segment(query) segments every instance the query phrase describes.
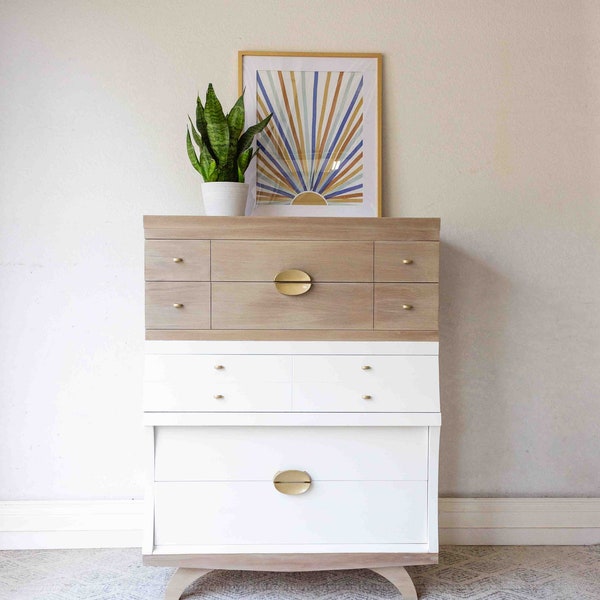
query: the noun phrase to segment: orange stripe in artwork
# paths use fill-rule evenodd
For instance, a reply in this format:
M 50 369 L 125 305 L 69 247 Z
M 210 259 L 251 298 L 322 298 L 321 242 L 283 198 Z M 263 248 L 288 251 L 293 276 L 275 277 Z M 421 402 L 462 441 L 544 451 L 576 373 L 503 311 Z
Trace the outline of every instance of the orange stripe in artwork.
M 334 198 L 329 199 L 326 201 L 330 204 L 343 201 L 346 202 L 360 203 L 364 202 L 362 196 L 348 195 L 350 196 L 338 196 Z
M 296 146 L 296 154 L 300 149 L 300 144 L 293 117 L 289 102 L 282 71 L 277 71 L 280 84 L 282 94 L 287 114 Z
M 302 119 L 300 115 L 300 111 L 298 97 L 299 99 L 296 82 L 295 71 L 290 73 L 294 98 L 294 106 L 296 114 L 296 120 L 298 124 L 299 133 L 300 141 L 300 153 L 299 158 L 306 159 L 306 149 L 304 145 L 304 136 L 302 124 Z
M 263 174 L 266 178 L 270 180 L 274 183 L 278 183 L 281 189 L 289 192 L 294 194 L 295 192 L 290 186 L 288 182 L 267 162 L 263 158 L 263 161 L 257 165 L 257 170 Z
M 347 165 L 335 177 L 329 184 L 327 189 L 332 190 L 340 185 L 349 178 L 347 175 L 354 166 L 360 161 L 362 161 L 363 153 L 361 152 Z M 359 165 L 358 170 L 362 170 L 362 165 Z
M 329 114 L 325 130 L 319 149 L 319 156 L 321 156 L 324 148 L 325 144 L 331 125 L 335 111 L 336 106 L 343 78 L 344 73 L 340 72 L 338 75 L 338 78 L 331 107 L 330 108 Z
M 350 171 L 345 169 L 342 177 L 333 180 L 328 187 L 328 189 L 333 190 L 341 187 L 348 181 L 354 177 L 363 170 L 362 164 L 360 164 Z
M 323 102 L 321 106 L 316 144 L 317 152 L 317 156 L 313 157 L 315 160 L 320 159 L 319 150 L 318 150 L 322 145 L 321 138 L 323 124 L 327 102 L 328 94 L 332 72 L 327 72 L 325 87 L 323 95 Z

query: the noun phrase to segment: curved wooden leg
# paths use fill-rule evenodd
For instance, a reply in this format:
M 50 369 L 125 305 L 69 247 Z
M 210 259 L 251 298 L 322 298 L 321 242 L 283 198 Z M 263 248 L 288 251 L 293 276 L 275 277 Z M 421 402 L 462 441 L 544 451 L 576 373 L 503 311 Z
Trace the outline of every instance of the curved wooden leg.
M 188 568 L 178 568 L 171 578 L 165 592 L 165 600 L 180 600 L 181 595 L 188 586 L 196 580 L 210 572 L 211 570 Z
M 417 593 L 411 578 L 404 567 L 384 567 L 380 568 L 372 568 L 371 570 L 379 574 L 390 581 L 399 591 L 402 596 L 402 600 L 418 600 Z

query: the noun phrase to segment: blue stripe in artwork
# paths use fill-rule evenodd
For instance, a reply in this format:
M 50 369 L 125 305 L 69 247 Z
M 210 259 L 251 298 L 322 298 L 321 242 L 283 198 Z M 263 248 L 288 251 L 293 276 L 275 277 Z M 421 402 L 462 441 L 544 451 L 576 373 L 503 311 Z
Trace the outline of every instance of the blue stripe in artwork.
M 355 104 L 359 94 L 362 89 L 363 83 L 363 78 L 361 77 L 360 81 L 355 93 L 339 126 L 335 136 L 332 142 L 327 149 L 324 155 L 328 157 L 335 147 L 347 122 L 349 116 Z M 314 186 L 318 186 L 323 176 L 326 164 L 324 164 L 320 172 L 316 182 Z
M 274 110 L 270 100 L 265 89 L 259 73 L 257 73 L 257 83 L 262 93 L 264 99 L 271 113 L 273 113 L 273 120 L 287 149 L 290 156 L 296 172 L 304 190 L 307 190 L 306 183 L 298 166 L 297 160 L 291 148 L 288 140 L 284 133 L 283 129 L 275 110 Z
M 326 180 L 317 191 L 317 192 L 322 194 L 329 184 L 335 177 L 348 163 L 353 157 L 363 146 L 363 141 L 361 140 L 357 145 L 341 162 L 339 168 L 336 170 L 331 172 L 330 176 Z
M 311 171 L 313 170 L 314 165 L 316 150 L 316 135 L 317 113 L 317 104 L 318 82 L 318 73 L 316 70 L 314 73 L 313 95 L 312 104 L 312 117 L 311 140 L 311 154 L 310 158 L 311 164 Z M 313 189 L 314 172 L 311 172 L 311 185 L 311 189 Z
M 265 184 L 257 183 L 257 188 L 264 190 L 270 191 L 275 193 L 278 195 L 293 199 L 295 196 L 278 188 L 273 187 Z
M 302 190 L 297 185 L 289 176 L 284 165 L 277 161 L 267 149 L 264 146 L 261 142 L 257 142 L 258 149 L 260 150 L 262 154 L 268 158 L 272 164 L 276 166 L 279 173 L 289 184 L 292 189 L 297 193 L 300 193 Z M 261 175 L 257 174 L 257 178 Z
M 333 193 L 323 196 L 327 199 L 333 198 L 344 194 L 353 191 L 364 188 L 362 182 L 361 184 L 346 188 L 343 189 Z

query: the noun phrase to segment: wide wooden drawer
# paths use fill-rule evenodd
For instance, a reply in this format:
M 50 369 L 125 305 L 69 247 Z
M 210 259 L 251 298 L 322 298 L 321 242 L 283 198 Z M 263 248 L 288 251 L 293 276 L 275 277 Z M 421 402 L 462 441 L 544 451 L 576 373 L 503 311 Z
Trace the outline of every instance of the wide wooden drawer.
M 329 282 L 371 282 L 373 278 L 373 242 L 325 241 L 283 241 L 217 240 L 212 242 L 211 253 L 212 281 L 272 281 L 278 273 L 291 269 L 299 269 L 309 274 L 314 281 Z
M 375 281 L 382 282 L 439 282 L 439 243 L 435 242 L 375 242 L 375 250 L 374 267 Z
M 147 355 L 145 359 L 145 369 L 144 380 L 148 382 L 162 382 L 178 385 L 189 385 L 197 389 L 199 385 L 254 381 L 271 382 L 290 382 L 292 370 L 292 357 L 283 355 L 201 355 L 166 354 L 162 355 Z
M 279 493 L 270 481 L 255 481 L 213 482 L 168 482 L 155 484 L 155 545 L 285 544 L 346 544 L 427 543 L 427 481 L 314 481 L 309 491 L 301 495 L 291 496 Z
M 162 426 L 156 428 L 155 445 L 155 481 L 203 480 L 208 481 L 244 481 L 255 480 L 270 481 L 277 472 L 292 468 L 307 471 L 313 479 L 332 481 L 359 480 L 425 480 L 427 476 L 428 427 L 174 427 Z
M 210 281 L 210 241 L 206 240 L 150 240 L 145 242 L 145 280 L 150 281 Z
M 210 283 L 182 282 L 146 282 L 146 329 L 210 329 Z
M 374 325 L 375 330 L 438 330 L 438 285 L 431 283 L 406 284 L 398 283 L 376 283 L 374 292 L 375 302 Z
M 273 283 L 238 283 L 216 282 L 212 284 L 212 328 L 217 329 L 335 329 L 339 330 L 354 329 L 373 329 L 373 284 L 361 283 L 315 283 L 307 293 L 297 296 L 286 296 L 278 292 Z
M 144 410 L 149 411 L 220 412 L 272 412 L 289 411 L 291 407 L 291 383 L 249 381 L 236 383 L 228 382 L 200 382 L 193 386 L 183 381 L 178 383 L 152 382 L 144 382 Z

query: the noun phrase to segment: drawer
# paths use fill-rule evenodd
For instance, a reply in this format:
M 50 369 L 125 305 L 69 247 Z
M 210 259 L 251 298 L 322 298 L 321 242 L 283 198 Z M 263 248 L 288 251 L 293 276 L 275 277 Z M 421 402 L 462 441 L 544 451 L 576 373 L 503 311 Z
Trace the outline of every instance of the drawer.
M 202 384 L 216 384 L 232 382 L 260 381 L 267 382 L 291 382 L 292 360 L 290 356 L 280 355 L 225 355 L 147 355 L 145 359 L 145 369 L 144 380 L 148 382 L 163 382 L 171 384 L 189 385 L 196 388 Z
M 439 282 L 439 243 L 435 242 L 375 242 L 375 254 L 374 263 L 375 281 L 382 282 Z
M 206 240 L 151 240 L 145 242 L 145 280 L 150 281 L 210 281 L 210 242 Z
M 198 382 L 195 386 L 185 382 L 175 383 L 153 382 L 144 382 L 144 410 L 150 411 L 215 412 L 274 412 L 289 411 L 291 407 L 291 383 L 265 382 L 253 381 L 236 383 L 228 382 L 219 383 L 213 382 Z
M 427 479 L 428 427 L 172 427 L 162 426 L 156 428 L 155 445 L 155 480 L 160 481 L 191 481 L 195 480 L 216 481 L 271 481 L 276 472 L 293 468 L 307 471 L 313 479 L 332 481 L 359 480 L 423 480 Z
M 219 240 L 212 242 L 211 252 L 212 276 L 213 281 L 272 281 L 278 273 L 291 269 L 299 269 L 309 274 L 314 281 L 331 282 L 371 282 L 373 278 L 373 242 L 305 241 L 255 241 Z
M 278 292 L 273 283 L 240 283 L 216 282 L 212 285 L 212 329 L 280 329 L 284 330 L 303 329 L 373 329 L 373 285 L 365 283 L 316 283 L 307 293 L 297 296 L 286 296 Z
M 146 282 L 146 303 L 145 312 L 147 329 L 210 329 L 210 283 L 175 282 L 171 283 L 155 282 Z
M 431 283 L 411 284 L 389 283 L 376 283 L 374 293 L 375 303 L 374 326 L 375 330 L 438 330 L 438 285 Z
M 293 410 L 312 412 L 439 412 L 439 374 L 437 356 L 311 356 L 294 356 Z
M 285 544 L 350 544 L 427 543 L 427 483 L 422 481 L 315 481 L 305 494 L 294 496 L 285 495 L 276 491 L 271 481 L 212 482 L 172 482 L 155 484 L 155 545 Z

